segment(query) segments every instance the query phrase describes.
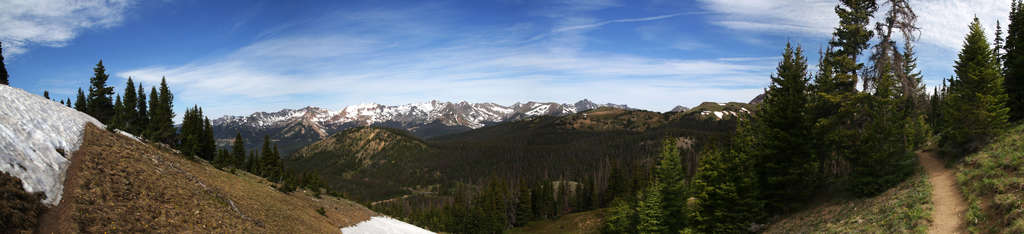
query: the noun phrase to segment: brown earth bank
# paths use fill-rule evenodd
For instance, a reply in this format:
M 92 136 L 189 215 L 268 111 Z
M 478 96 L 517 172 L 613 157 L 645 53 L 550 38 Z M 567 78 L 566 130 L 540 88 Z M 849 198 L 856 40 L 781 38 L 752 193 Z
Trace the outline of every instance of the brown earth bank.
M 367 220 L 376 213 L 354 202 L 329 196 L 313 197 L 311 192 L 301 190 L 288 194 L 274 190 L 272 182 L 245 172 L 237 171 L 233 174 L 213 167 L 207 162 L 201 160 L 191 161 L 168 149 L 160 148 L 89 125 L 85 130 L 84 142 L 78 151 L 74 152 L 64 185 L 63 199 L 59 205 L 51 209 L 40 219 L 39 233 L 155 232 L 248 233 L 323 233 L 340 232 L 339 228 Z M 322 208 L 326 212 L 322 215 L 316 211 Z

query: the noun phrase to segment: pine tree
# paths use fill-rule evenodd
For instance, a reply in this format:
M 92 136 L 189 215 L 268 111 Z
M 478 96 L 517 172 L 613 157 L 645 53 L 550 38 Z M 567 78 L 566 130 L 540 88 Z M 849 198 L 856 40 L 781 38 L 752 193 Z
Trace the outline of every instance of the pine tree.
M 874 0 L 841 0 L 835 11 L 840 19 L 839 25 L 833 33 L 833 37 L 821 58 L 812 88 L 811 111 L 810 117 L 815 125 L 813 135 L 816 155 L 825 163 L 830 165 L 843 164 L 844 159 L 855 156 L 850 150 L 858 147 L 860 123 L 856 119 L 859 109 L 854 101 L 859 94 L 855 87 L 859 79 L 858 71 L 865 67 L 858 60 L 859 55 L 865 50 L 874 34 L 868 27 L 872 16 L 878 7 Z M 827 175 L 834 175 L 843 173 L 834 168 L 825 168 Z
M 126 84 L 123 96 L 123 109 L 119 112 L 122 116 L 124 124 L 124 130 L 133 134 L 139 134 L 140 130 L 139 131 L 138 108 L 137 104 L 138 102 L 138 98 L 134 83 L 131 77 L 129 77 Z
M 954 66 L 956 78 L 951 80 L 947 96 L 943 98 L 944 106 L 942 114 L 944 126 L 940 145 L 951 148 L 960 153 L 971 152 L 977 150 L 991 138 L 997 135 L 1007 124 L 1010 109 L 1006 107 L 1007 95 L 1003 88 L 1003 79 L 999 72 L 994 56 L 978 20 L 976 17 L 970 26 L 970 32 L 966 37 L 964 45 Z M 1007 41 L 1007 48 L 1019 41 L 1011 43 Z M 1015 64 L 1008 60 L 1007 65 Z M 1011 26 L 1011 35 L 1013 30 Z
M 637 227 L 636 229 L 637 219 L 637 212 L 633 205 L 629 200 L 618 198 L 611 202 L 609 213 L 605 220 L 605 224 L 601 230 L 605 233 L 636 233 Z
M 203 125 L 201 137 L 201 147 L 202 153 L 209 157 L 213 157 L 217 150 L 216 141 L 213 128 L 210 121 L 207 117 L 203 116 Z M 229 165 L 234 163 L 234 162 L 230 156 L 225 159 Z M 199 113 L 202 113 L 201 109 Z
M 52 100 L 49 95 L 49 92 L 46 90 L 45 89 L 43 94 L 44 98 L 49 99 L 47 100 Z
M 262 149 L 262 154 L 259 161 L 259 170 L 262 176 L 268 178 L 272 178 L 277 176 L 276 171 L 274 165 L 276 164 L 274 158 L 275 156 L 272 148 L 271 147 L 271 143 L 269 135 L 265 135 L 264 139 L 264 143 Z
M 663 199 L 662 191 L 665 186 L 656 179 L 648 188 L 644 190 L 638 198 L 637 212 L 638 216 L 637 230 L 641 233 L 665 233 L 669 231 L 666 220 L 667 220 L 667 214 L 664 209 L 665 205 Z
M 696 224 L 690 227 L 701 233 L 740 233 L 749 231 L 750 224 L 756 221 L 759 216 L 762 203 L 758 200 L 757 181 L 754 171 L 754 160 L 740 152 L 729 150 L 722 150 L 713 147 L 703 150 L 700 169 L 693 182 L 694 197 L 688 203 L 690 217 Z M 739 142 L 749 142 L 746 140 L 735 140 Z M 736 146 L 742 148 L 749 146 Z
M 0 42 L 0 84 L 5 85 L 9 85 L 9 75 L 6 68 L 4 61 L 3 52 L 2 42 Z
M 147 105 L 147 98 L 145 94 L 145 90 L 140 82 L 137 90 L 138 94 L 136 103 L 137 117 L 135 118 L 137 122 L 135 132 L 139 136 L 148 136 L 149 121 L 150 117 Z
M 520 186 L 516 203 L 515 214 L 515 220 L 514 225 L 518 227 L 523 226 L 533 219 L 532 215 L 533 211 L 532 208 L 532 204 L 531 193 L 527 186 Z
M 64 103 L 67 107 L 72 108 L 72 102 L 70 98 L 67 98 L 64 102 Z
M 810 138 L 813 126 L 805 112 L 808 102 L 808 77 L 806 59 L 800 46 L 794 48 L 788 42 L 779 63 L 775 74 L 771 76 L 771 82 L 756 117 L 747 126 L 755 127 L 756 149 L 749 153 L 759 161 L 758 174 L 762 179 L 760 184 L 762 193 L 771 210 L 789 210 L 793 204 L 808 199 L 816 187 L 819 177 L 815 175 L 821 163 L 811 149 L 813 139 Z
M 106 82 L 109 77 L 101 60 L 100 60 L 94 69 L 94 75 L 90 80 L 90 85 L 88 95 L 88 104 L 87 113 L 103 123 L 111 123 L 114 115 L 113 104 L 111 98 L 114 92 L 113 87 L 107 86 Z
M 661 188 L 660 192 L 664 198 L 661 209 L 667 217 L 677 217 L 672 219 L 665 219 L 663 224 L 667 227 L 669 232 L 676 232 L 684 227 L 683 219 L 678 217 L 684 217 L 684 210 L 685 202 L 684 198 L 686 193 L 685 189 L 686 177 L 678 148 L 675 141 L 672 138 L 663 140 L 660 156 L 660 160 L 655 169 L 656 175 L 656 180 Z
M 1010 108 L 1010 120 L 1015 121 L 1024 119 L 1024 4 L 1014 0 L 1011 6 L 1011 11 L 1009 15 L 1009 21 L 1005 42 L 1000 49 L 1006 53 L 1000 58 L 1003 66 L 1001 70 L 1005 78 L 1003 86 L 1008 97 L 1006 106 Z
M 155 88 L 151 88 L 149 105 L 150 111 L 149 130 L 152 140 L 171 145 L 175 145 L 177 138 L 175 129 L 173 125 L 173 119 L 175 115 L 173 112 L 173 94 L 169 91 L 165 77 L 161 82 L 159 92 Z
M 115 129 L 124 129 L 124 119 L 123 112 L 124 106 L 122 101 L 120 95 L 115 95 L 114 109 L 114 115 L 109 126 L 108 127 Z
M 88 106 L 88 102 L 86 98 L 84 93 L 81 88 L 79 88 L 77 94 L 76 100 L 74 104 L 74 108 L 78 111 L 80 112 L 87 113 Z
M 241 133 L 236 133 L 236 137 L 235 137 L 232 145 L 232 149 L 233 159 L 236 163 L 235 167 L 242 168 L 246 168 L 245 166 L 247 162 L 246 159 L 246 151 L 244 147 L 244 141 L 240 134 Z

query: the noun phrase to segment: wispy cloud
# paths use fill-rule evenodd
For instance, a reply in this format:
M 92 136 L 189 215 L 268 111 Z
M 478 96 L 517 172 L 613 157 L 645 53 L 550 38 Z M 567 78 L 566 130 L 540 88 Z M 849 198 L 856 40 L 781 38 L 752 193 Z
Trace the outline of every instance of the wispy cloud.
M 717 14 L 714 23 L 733 29 L 740 30 L 789 35 L 795 33 L 799 35 L 827 38 L 838 24 L 838 18 L 833 11 L 839 1 L 831 0 L 698 0 L 706 9 Z M 985 25 L 990 37 L 993 33 L 997 19 L 1006 24 L 1011 0 L 922 0 L 910 2 L 918 16 L 918 25 L 921 29 L 920 42 L 943 47 L 949 49 L 959 49 L 968 30 L 967 26 L 973 17 L 978 16 Z
M 32 46 L 62 47 L 84 30 L 96 28 L 105 28 L 120 25 L 123 19 L 125 10 L 134 5 L 134 0 L 0 0 L 0 39 L 4 44 L 4 55 L 15 55 L 25 53 Z
M 751 59 L 673 59 L 577 49 L 577 43 L 585 43 L 584 35 L 570 32 L 527 43 L 479 36 L 500 34 L 504 38 L 525 38 L 534 32 L 530 30 L 485 29 L 471 30 L 431 27 L 416 14 L 388 14 L 379 12 L 371 15 L 386 15 L 390 22 L 384 27 L 376 20 L 359 20 L 359 25 L 327 33 L 284 34 L 254 42 L 222 56 L 187 64 L 145 67 L 118 73 L 119 77 L 133 77 L 145 83 L 155 83 L 164 75 L 181 96 L 182 102 L 201 104 L 214 115 L 238 114 L 311 105 L 339 108 L 344 105 L 365 102 L 397 104 L 435 99 L 495 102 L 509 104 L 519 101 L 534 100 L 569 102 L 584 98 L 600 101 L 623 103 L 654 110 L 667 110 L 677 105 L 696 105 L 703 101 L 744 101 L 755 96 L 767 82 L 767 77 L 777 61 Z M 633 19 L 598 21 L 603 22 L 639 22 L 669 18 L 679 14 Z M 404 31 L 411 30 L 428 30 L 415 35 L 394 33 Z M 387 28 L 387 32 L 368 30 L 374 28 Z M 556 24 L 552 30 L 558 29 L 563 24 Z

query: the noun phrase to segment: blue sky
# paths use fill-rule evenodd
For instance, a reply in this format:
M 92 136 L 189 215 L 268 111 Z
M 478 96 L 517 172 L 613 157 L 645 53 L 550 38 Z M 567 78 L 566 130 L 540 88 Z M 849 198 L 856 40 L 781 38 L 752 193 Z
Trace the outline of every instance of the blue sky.
M 832 11 L 835 0 L 490 0 L 444 1 L 211 1 L 189 0 L 142 1 L 0 0 L 0 23 L 0 36 L 13 86 L 37 93 L 49 90 L 53 98 L 73 97 L 76 88 L 85 87 L 97 61 L 102 59 L 112 77 L 109 82 L 120 91 L 129 75 L 149 87 L 165 76 L 175 94 L 178 114 L 187 106 L 200 105 L 212 117 L 311 106 L 338 109 L 348 105 L 370 102 L 393 105 L 432 100 L 511 103 L 526 101 L 572 102 L 582 99 L 623 104 L 661 112 L 678 105 L 694 106 L 704 101 L 748 101 L 764 89 L 787 40 L 805 46 L 813 67 L 818 49 L 826 43 L 837 20 Z M 952 74 L 952 64 L 972 16 L 978 15 L 992 34 L 997 19 L 1005 22 L 1010 0 L 923 0 L 910 2 L 920 17 L 919 63 L 930 87 Z

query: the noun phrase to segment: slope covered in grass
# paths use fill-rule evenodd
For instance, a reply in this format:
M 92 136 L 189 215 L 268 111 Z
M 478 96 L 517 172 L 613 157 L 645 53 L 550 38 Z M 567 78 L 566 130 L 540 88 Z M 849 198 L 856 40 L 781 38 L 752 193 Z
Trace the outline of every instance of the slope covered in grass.
M 1011 129 L 978 152 L 967 156 L 958 167 L 957 180 L 963 194 L 967 201 L 968 208 L 965 217 L 969 232 L 981 232 L 1024 233 L 1024 125 L 1019 125 Z
M 769 226 L 765 233 L 925 233 L 929 227 L 932 207 L 931 198 L 931 187 L 924 172 L 920 172 L 902 183 L 875 197 L 860 199 L 831 201 L 819 206 L 789 216 Z
M 600 229 L 604 223 L 604 218 L 607 213 L 608 209 L 595 210 L 568 214 L 553 220 L 544 220 L 531 222 L 524 226 L 511 229 L 508 233 L 515 234 L 521 233 L 526 234 L 562 234 L 577 233 L 581 234 L 588 233 L 600 233 Z
M 64 184 L 64 201 L 44 216 L 40 228 L 43 233 L 159 232 L 242 233 L 325 233 L 338 232 L 339 228 L 356 224 L 377 214 L 356 203 L 328 196 L 316 198 L 303 191 L 288 194 L 277 191 L 264 179 L 242 172 L 234 174 L 216 169 L 204 161 L 190 161 L 170 150 L 150 145 L 122 135 L 106 131 L 89 124 L 85 130 L 83 144 L 75 153 Z M 321 208 L 325 211 L 322 215 L 316 210 Z

